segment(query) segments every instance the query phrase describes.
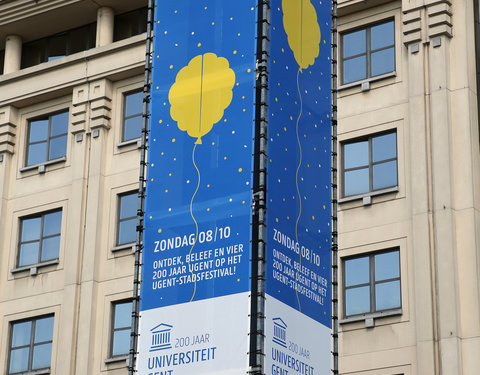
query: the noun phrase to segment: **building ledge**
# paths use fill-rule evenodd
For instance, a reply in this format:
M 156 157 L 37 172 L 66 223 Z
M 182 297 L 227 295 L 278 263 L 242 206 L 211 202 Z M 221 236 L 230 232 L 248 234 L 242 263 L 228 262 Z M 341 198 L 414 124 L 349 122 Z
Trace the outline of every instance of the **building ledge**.
M 41 163 L 29 166 L 24 167 L 19 170 L 20 172 L 24 172 L 32 170 L 38 169 L 38 173 L 45 173 L 46 169 L 46 166 L 61 163 L 66 161 L 66 157 L 62 157 L 55 159 L 51 160 Z
M 394 186 L 394 187 L 378 190 L 361 194 L 350 196 L 345 197 L 338 200 L 339 204 L 347 202 L 349 202 L 362 199 L 364 205 L 368 205 L 371 204 L 371 197 L 382 195 L 390 193 L 397 193 L 399 190 L 398 186 Z
M 133 254 L 135 252 L 136 244 L 135 242 L 131 242 L 133 243 L 129 243 L 116 246 L 112 248 L 111 249 L 111 250 L 113 253 L 118 252 L 124 250 L 131 250 Z
M 340 91 L 355 87 L 361 87 L 361 92 L 365 92 L 370 90 L 370 84 L 377 81 L 397 76 L 396 71 L 395 71 L 381 75 L 362 80 L 357 81 L 342 85 L 337 86 L 337 91 Z
M 53 265 L 58 265 L 59 263 L 59 259 L 57 258 L 52 260 L 38 263 L 19 267 L 15 268 L 11 270 L 11 273 L 14 274 L 29 270 L 31 276 L 34 276 L 38 274 L 38 269 L 41 268 Z
M 108 365 L 108 364 L 121 362 L 123 361 L 128 362 L 128 355 L 123 355 L 121 356 L 117 356 L 108 358 L 104 360 L 104 363 Z
M 138 149 L 139 148 L 141 147 L 141 138 L 137 138 L 133 139 L 121 142 L 117 144 L 117 148 L 123 148 L 127 146 L 134 145 L 136 145 Z
M 402 315 L 402 310 L 401 308 L 395 309 L 384 311 L 353 316 L 347 317 L 343 319 L 339 320 L 339 324 L 344 324 L 356 322 L 365 321 L 365 328 L 373 328 L 375 325 L 375 319 L 394 316 Z

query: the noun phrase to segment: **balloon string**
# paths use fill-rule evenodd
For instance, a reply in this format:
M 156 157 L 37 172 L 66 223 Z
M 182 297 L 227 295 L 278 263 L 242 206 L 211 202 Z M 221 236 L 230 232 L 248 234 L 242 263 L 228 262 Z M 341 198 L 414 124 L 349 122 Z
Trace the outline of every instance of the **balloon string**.
M 297 141 L 299 149 L 300 156 L 298 165 L 296 171 L 296 184 L 297 194 L 299 202 L 299 211 L 295 225 L 295 229 L 296 243 L 298 243 L 298 225 L 302 212 L 302 204 L 299 187 L 298 180 L 299 169 L 300 169 L 302 162 L 302 149 L 299 134 L 299 122 L 302 115 L 303 109 L 303 104 L 302 97 L 300 89 L 299 82 L 300 66 L 297 75 L 297 88 L 300 100 L 300 112 L 297 119 L 296 124 L 296 133 Z M 301 266 L 302 255 L 299 247 L 299 267 L 296 273 L 296 280 L 298 280 L 299 271 Z M 295 288 L 297 300 L 298 302 L 299 310 L 301 313 L 301 305 L 298 293 L 298 288 Z
M 195 152 L 197 145 L 196 143 L 193 148 L 192 154 L 192 158 L 193 164 L 197 172 L 198 176 L 198 181 L 196 189 L 192 197 L 190 204 L 190 213 L 193 220 L 195 224 L 196 230 L 195 236 L 195 240 L 190 250 L 189 254 L 188 267 L 194 281 L 194 289 L 190 302 L 193 300 L 196 292 L 196 279 L 194 274 L 191 268 L 190 267 L 190 260 L 192 251 L 197 241 L 198 237 L 198 224 L 193 214 L 193 202 L 196 195 L 199 189 L 200 183 L 200 172 L 195 162 Z

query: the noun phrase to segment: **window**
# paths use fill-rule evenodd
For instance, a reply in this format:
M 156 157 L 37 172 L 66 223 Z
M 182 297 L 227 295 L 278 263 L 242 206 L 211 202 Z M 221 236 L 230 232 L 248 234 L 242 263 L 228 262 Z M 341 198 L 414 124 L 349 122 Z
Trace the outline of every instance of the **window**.
M 50 61 L 79 52 L 87 50 L 95 47 L 96 37 L 96 24 L 94 23 L 88 25 L 44 38 L 23 44 L 22 49 L 22 58 L 21 65 L 22 69 L 45 62 Z
M 401 307 L 400 265 L 399 254 L 399 249 L 352 258 L 344 260 L 344 315 L 347 316 L 397 309 Z
M 143 8 L 115 16 L 114 23 L 114 41 L 118 41 L 146 32 L 147 26 L 147 7 Z
M 11 323 L 11 334 L 9 354 L 8 374 L 22 374 L 32 371 L 50 368 L 52 348 L 54 316 L 46 316 L 28 320 Z
M 132 308 L 132 301 L 125 301 L 123 302 L 117 302 L 113 304 L 112 330 L 111 339 L 111 349 L 110 353 L 112 357 L 124 355 L 128 354 L 130 349 L 130 336 L 131 330 Z
M 345 197 L 363 194 L 397 186 L 397 157 L 396 132 L 390 132 L 381 134 L 343 143 L 342 147 L 343 155 L 343 196 Z
M 21 219 L 21 226 L 19 246 L 18 257 L 17 263 L 19 267 L 30 265 L 57 259 L 59 254 L 62 212 L 61 210 Z
M 137 192 L 125 194 L 119 196 L 119 207 L 118 226 L 117 245 L 128 244 L 136 241 L 136 233 L 137 211 Z
M 126 141 L 138 138 L 141 136 L 142 127 L 143 104 L 143 91 L 136 91 L 124 95 L 124 105 L 123 128 L 123 132 L 122 141 Z
M 341 64 L 342 70 L 342 84 L 347 84 L 353 82 L 370 78 L 395 71 L 395 54 L 394 21 L 390 21 L 374 25 L 348 32 L 342 34 Z
M 4 50 L 0 50 L 0 75 L 3 75 L 4 73 L 4 64 L 5 52 Z
M 26 159 L 26 166 L 35 165 L 60 158 L 65 157 L 66 153 L 69 112 L 65 111 L 58 113 L 49 115 L 35 119 L 29 121 L 28 130 L 27 152 Z

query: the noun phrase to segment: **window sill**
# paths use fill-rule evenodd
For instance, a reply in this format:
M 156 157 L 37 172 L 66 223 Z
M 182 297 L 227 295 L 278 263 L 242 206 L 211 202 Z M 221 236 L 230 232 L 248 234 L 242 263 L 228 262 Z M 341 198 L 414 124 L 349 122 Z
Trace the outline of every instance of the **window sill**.
M 52 265 L 57 265 L 59 264 L 59 260 L 58 258 L 56 259 L 35 264 L 34 264 L 18 267 L 11 270 L 11 273 L 14 274 L 29 270 L 31 276 L 34 276 L 38 274 L 38 269 Z
M 51 373 L 51 369 L 49 368 L 44 368 L 46 369 L 33 370 L 25 372 L 15 373 L 17 375 L 40 375 L 49 374 Z
M 51 160 L 41 163 L 33 165 L 20 168 L 20 172 L 24 172 L 37 169 L 39 174 L 40 173 L 45 173 L 46 169 L 46 166 L 61 163 L 66 161 L 66 157 L 63 157 Z
M 134 254 L 135 250 L 136 244 L 135 242 L 131 242 L 131 243 L 124 244 L 113 247 L 111 250 L 113 253 L 118 252 L 124 250 L 130 249 Z
M 117 356 L 105 359 L 104 362 L 104 363 L 108 365 L 108 364 L 115 363 L 123 361 L 128 362 L 128 355 L 123 355 L 121 356 Z
M 141 138 L 136 138 L 134 139 L 133 139 L 121 142 L 122 143 L 117 144 L 117 148 L 122 148 L 131 145 L 135 145 L 136 143 L 137 148 L 141 148 Z
M 369 198 L 390 193 L 397 193 L 399 190 L 398 186 L 394 186 L 394 187 L 378 190 L 361 194 L 345 197 L 338 200 L 338 203 L 342 203 L 363 199 L 364 201 L 364 205 L 372 204 L 371 203 L 371 199 L 367 199 Z
M 354 87 L 360 86 L 362 87 L 362 91 L 368 91 L 370 88 L 370 83 L 373 82 L 385 79 L 387 78 L 396 77 L 396 71 L 395 71 L 381 75 L 358 81 L 353 82 L 346 84 L 338 86 L 337 87 L 337 91 L 340 91 Z M 365 89 L 363 88 L 366 87 Z
M 371 328 L 375 326 L 375 319 L 394 316 L 402 315 L 402 309 L 401 308 L 397 309 L 383 311 L 347 317 L 343 319 L 339 320 L 339 324 L 344 324 L 356 322 L 365 321 L 365 328 Z

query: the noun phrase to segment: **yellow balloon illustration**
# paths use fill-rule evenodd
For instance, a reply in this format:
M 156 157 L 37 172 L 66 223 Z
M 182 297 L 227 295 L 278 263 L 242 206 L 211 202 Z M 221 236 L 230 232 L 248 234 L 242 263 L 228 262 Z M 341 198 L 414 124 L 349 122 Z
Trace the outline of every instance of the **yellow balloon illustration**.
M 301 71 L 314 63 L 319 54 L 319 47 L 321 36 L 320 28 L 317 19 L 316 10 L 309 0 L 282 0 L 283 15 L 283 24 L 288 37 L 288 42 Z
M 171 118 L 176 121 L 180 130 L 185 131 L 192 137 L 197 138 L 195 144 L 201 144 L 201 138 L 211 130 L 214 124 L 221 120 L 225 109 L 229 106 L 232 100 L 235 81 L 235 73 L 229 66 L 228 60 L 222 57 L 218 57 L 213 53 L 207 53 L 193 58 L 186 67 L 182 68 L 177 75 L 175 83 L 171 87 L 168 98 L 171 105 Z

